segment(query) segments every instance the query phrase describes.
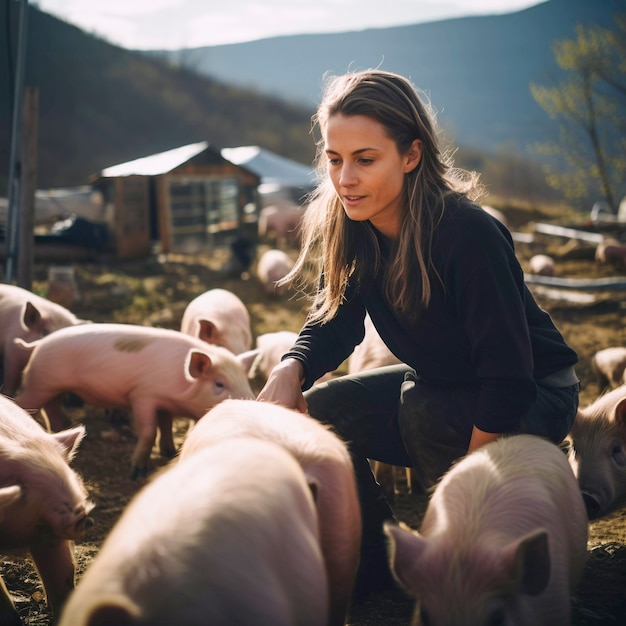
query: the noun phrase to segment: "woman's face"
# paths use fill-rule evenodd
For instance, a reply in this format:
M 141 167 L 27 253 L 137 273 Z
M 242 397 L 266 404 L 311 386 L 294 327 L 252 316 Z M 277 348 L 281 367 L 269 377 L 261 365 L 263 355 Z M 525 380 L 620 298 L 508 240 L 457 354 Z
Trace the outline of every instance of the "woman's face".
M 328 174 L 350 220 L 361 221 L 369 220 L 382 234 L 393 238 L 397 236 L 400 222 L 399 205 L 404 183 L 404 176 L 418 165 L 422 152 L 422 140 L 415 140 L 406 155 L 401 155 L 395 143 L 387 134 L 384 126 L 369 116 L 336 114 L 329 118 L 324 134 L 325 152 L 328 158 Z

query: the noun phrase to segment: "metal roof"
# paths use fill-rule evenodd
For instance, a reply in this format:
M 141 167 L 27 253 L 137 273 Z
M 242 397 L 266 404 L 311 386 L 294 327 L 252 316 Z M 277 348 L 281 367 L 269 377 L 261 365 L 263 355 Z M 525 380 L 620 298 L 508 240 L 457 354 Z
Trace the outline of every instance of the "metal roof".
M 258 146 L 242 146 L 231 148 L 225 148 L 221 150 L 222 157 L 237 165 L 243 166 L 259 175 L 263 184 L 273 184 L 281 186 L 306 187 L 314 185 L 316 180 L 316 173 L 311 167 L 281 156 Z
M 185 163 L 208 148 L 209 144 L 206 140 L 158 153 L 106 168 L 101 171 L 101 177 L 118 177 L 136 175 L 154 176 L 166 173 Z

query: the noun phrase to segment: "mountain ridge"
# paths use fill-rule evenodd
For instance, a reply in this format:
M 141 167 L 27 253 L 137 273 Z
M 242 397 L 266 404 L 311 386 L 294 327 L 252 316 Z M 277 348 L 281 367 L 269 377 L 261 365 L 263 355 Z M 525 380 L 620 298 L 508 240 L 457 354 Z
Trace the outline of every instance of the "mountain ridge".
M 550 0 L 523 10 L 502 15 L 474 16 L 401 26 L 338 33 L 291 35 L 233 44 L 186 49 L 182 51 L 152 51 L 147 54 L 160 56 L 174 63 L 183 57 L 186 64 L 204 75 L 273 95 L 298 104 L 314 106 L 320 98 L 324 72 L 341 73 L 349 70 L 376 67 L 409 76 L 419 89 L 428 94 L 441 122 L 454 142 L 467 147 L 493 152 L 504 147 L 527 156 L 531 156 L 530 146 L 554 132 L 552 121 L 533 99 L 529 89 L 529 83 L 550 84 L 558 71 L 551 48 L 555 40 L 576 37 L 576 24 L 610 26 L 615 13 L 626 10 L 625 0 Z

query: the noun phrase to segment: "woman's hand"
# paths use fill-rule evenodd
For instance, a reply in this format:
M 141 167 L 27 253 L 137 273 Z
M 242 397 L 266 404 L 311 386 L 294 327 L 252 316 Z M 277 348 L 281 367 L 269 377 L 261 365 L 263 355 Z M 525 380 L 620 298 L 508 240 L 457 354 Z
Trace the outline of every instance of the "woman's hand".
M 303 374 L 302 365 L 298 360 L 289 358 L 282 361 L 274 367 L 265 385 L 257 397 L 257 401 L 263 401 L 277 404 L 306 413 L 307 411 L 307 405 L 302 393 L 301 389 Z
M 495 440 L 500 437 L 500 433 L 490 433 L 483 431 L 479 429 L 474 425 L 468 450 L 468 454 L 469 453 L 477 449 L 483 445 L 490 442 Z

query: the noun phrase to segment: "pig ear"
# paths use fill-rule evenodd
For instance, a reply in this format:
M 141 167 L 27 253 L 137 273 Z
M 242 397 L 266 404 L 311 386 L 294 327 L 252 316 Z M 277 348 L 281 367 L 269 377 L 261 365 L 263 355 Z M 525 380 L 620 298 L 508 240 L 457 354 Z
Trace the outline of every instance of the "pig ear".
M 514 581 L 518 584 L 521 592 L 528 595 L 538 595 L 544 591 L 549 582 L 551 565 L 550 558 L 548 533 L 544 529 L 540 529 L 515 541 L 505 548 L 503 556 Z
M 615 411 L 615 420 L 616 424 L 622 427 L 626 426 L 626 397 L 620 400 L 617 405 Z
M 198 337 L 205 342 L 215 344 L 217 341 L 217 329 L 214 323 L 208 320 L 199 320 L 199 333 Z
M 32 329 L 41 323 L 41 315 L 38 309 L 29 301 L 25 305 L 22 317 L 22 323 L 26 329 Z
M 388 538 L 388 551 L 391 568 L 396 578 L 406 589 L 412 589 L 419 578 L 419 561 L 427 545 L 427 540 L 416 531 L 401 523 L 384 522 L 384 531 Z
M 317 481 L 313 479 L 307 477 L 307 482 L 310 490 L 313 497 L 313 501 L 317 504 L 318 500 L 319 490 L 319 485 Z
M 17 500 L 21 495 L 22 491 L 19 485 L 12 485 L 4 488 L 0 488 L 0 519 L 4 518 L 3 517 L 3 511 Z
M 62 447 L 68 460 L 72 460 L 80 443 L 84 437 L 86 433 L 85 427 L 81 425 L 77 427 L 50 434 Z
M 84 622 L 85 626 L 110 626 L 114 624 L 116 626 L 132 626 L 140 623 L 139 620 L 140 616 L 138 608 L 125 597 L 120 595 L 116 595 L 111 597 L 106 597 L 100 600 L 98 604 L 92 608 Z
M 260 349 L 256 348 L 236 355 L 237 360 L 241 363 L 245 371 L 250 378 L 255 378 L 258 367 L 259 358 L 261 353 Z
M 191 350 L 188 357 L 188 361 L 185 369 L 188 376 L 192 381 L 197 379 L 208 373 L 212 367 L 211 359 L 207 353 L 194 350 Z

